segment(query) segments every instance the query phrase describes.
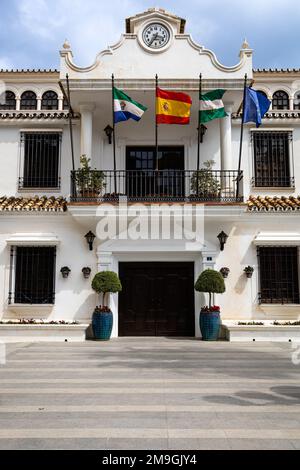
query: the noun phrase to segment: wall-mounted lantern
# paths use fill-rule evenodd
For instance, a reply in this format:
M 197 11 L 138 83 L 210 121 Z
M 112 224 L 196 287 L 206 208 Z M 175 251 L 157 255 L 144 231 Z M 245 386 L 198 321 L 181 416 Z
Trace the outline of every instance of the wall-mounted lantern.
M 104 130 L 105 133 L 108 138 L 109 144 L 113 143 L 112 142 L 112 140 L 113 128 L 109 125 L 107 125 Z
M 224 245 L 225 245 L 228 238 L 228 235 L 223 231 L 221 231 L 218 235 L 217 237 L 220 243 L 220 250 L 223 251 L 224 249 Z
M 93 244 L 94 240 L 96 237 L 90 230 L 85 236 L 87 242 L 89 246 L 89 250 L 92 251 L 93 249 Z
M 91 268 L 89 267 L 83 267 L 82 270 L 83 275 L 85 279 L 88 279 L 91 273 Z
M 201 124 L 200 127 L 200 142 L 203 143 L 203 140 L 207 130 L 207 127 L 203 124 Z
M 62 275 L 63 278 L 68 278 L 69 274 L 71 271 L 71 269 L 67 266 L 63 266 L 65 267 L 62 267 L 60 271 Z

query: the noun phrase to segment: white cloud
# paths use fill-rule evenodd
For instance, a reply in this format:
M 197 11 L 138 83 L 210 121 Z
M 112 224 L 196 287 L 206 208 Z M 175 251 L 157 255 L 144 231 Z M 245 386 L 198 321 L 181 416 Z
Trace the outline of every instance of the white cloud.
M 138 12 L 143 8 L 140 1 L 134 0 L 116 0 L 109 2 L 102 0 L 50 0 L 21 0 L 17 3 L 18 13 L 18 21 L 26 31 L 26 35 L 36 39 L 43 45 L 49 43 L 58 50 L 66 37 L 71 44 L 76 62 L 85 65 L 90 64 L 100 50 L 118 41 L 120 33 L 124 32 L 124 21 L 127 16 Z
M 75 63 L 82 66 L 90 65 L 98 52 L 117 42 L 125 27 L 125 18 L 150 8 L 152 2 L 147 0 L 16 0 L 11 3 L 15 9 L 13 29 L 15 53 L 24 64 L 40 64 L 51 65 L 59 59 L 58 51 L 66 38 L 71 42 Z M 254 59 L 258 58 L 263 65 L 267 66 L 278 57 L 278 65 L 283 64 L 296 63 L 296 53 L 299 40 L 298 20 L 300 13 L 300 0 L 251 0 L 251 5 L 235 0 L 211 0 L 207 2 L 200 0 L 159 0 L 159 6 L 187 19 L 186 31 L 192 34 L 194 40 L 220 55 L 220 60 L 225 63 L 235 61 L 239 48 L 245 35 L 255 50 Z M 7 24 L 5 29 L 9 35 L 11 25 Z M 11 65 L 5 56 L 0 60 Z M 26 47 L 22 42 L 24 37 Z
M 13 67 L 12 63 L 9 58 L 8 58 L 4 56 L 0 57 L 0 69 L 12 69 Z

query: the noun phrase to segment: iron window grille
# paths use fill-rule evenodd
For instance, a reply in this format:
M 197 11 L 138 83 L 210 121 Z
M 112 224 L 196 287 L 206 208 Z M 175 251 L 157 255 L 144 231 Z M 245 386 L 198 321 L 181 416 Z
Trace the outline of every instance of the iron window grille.
M 48 91 L 43 94 L 41 104 L 41 109 L 44 110 L 57 110 L 58 108 L 58 94 L 52 91 Z
M 291 131 L 252 131 L 253 159 L 254 164 L 253 173 L 252 186 L 257 187 L 294 187 L 292 133 Z
M 288 94 L 285 91 L 279 90 L 273 94 L 272 101 L 272 109 L 275 110 L 285 110 L 289 109 L 289 98 Z
M 55 298 L 55 275 L 56 253 L 56 247 L 42 246 L 12 246 L 10 254 L 10 280 L 8 300 L 8 304 L 54 304 Z
M 21 132 L 21 151 L 19 179 L 19 189 L 36 188 L 46 188 L 59 189 L 60 185 L 60 176 L 61 144 L 62 134 L 59 132 Z
M 0 105 L 0 108 L 6 110 L 15 110 L 16 108 L 16 97 L 13 91 L 6 91 L 5 94 L 5 103 Z
M 37 99 L 36 94 L 32 91 L 26 91 L 21 95 L 20 108 L 22 110 L 36 110 L 37 108 Z
M 259 275 L 260 288 L 259 297 L 259 303 L 292 304 L 299 304 L 299 286 L 298 265 L 299 261 L 298 256 L 298 247 L 275 247 L 258 247 Z

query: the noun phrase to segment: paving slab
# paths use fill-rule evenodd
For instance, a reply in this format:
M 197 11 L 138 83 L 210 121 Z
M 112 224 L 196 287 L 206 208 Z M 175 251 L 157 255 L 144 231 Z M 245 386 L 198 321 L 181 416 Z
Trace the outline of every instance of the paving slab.
M 119 338 L 104 343 L 89 341 L 82 343 L 27 343 L 9 344 L 7 348 L 7 364 L 0 366 L 0 449 L 214 449 L 300 449 L 300 367 L 291 362 L 291 344 L 266 342 L 241 344 L 224 342 L 208 343 L 193 339 L 167 338 Z

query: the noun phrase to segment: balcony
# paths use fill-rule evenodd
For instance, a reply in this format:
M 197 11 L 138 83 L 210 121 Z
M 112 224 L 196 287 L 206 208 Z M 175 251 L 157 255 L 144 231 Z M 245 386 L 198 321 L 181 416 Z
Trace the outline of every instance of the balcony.
M 222 170 L 200 169 L 198 172 L 194 170 L 106 170 L 92 170 L 85 172 L 78 170 L 71 172 L 71 202 L 117 202 L 120 196 L 126 196 L 129 202 L 214 202 L 218 203 L 235 202 L 243 202 L 243 173 L 236 170 Z

